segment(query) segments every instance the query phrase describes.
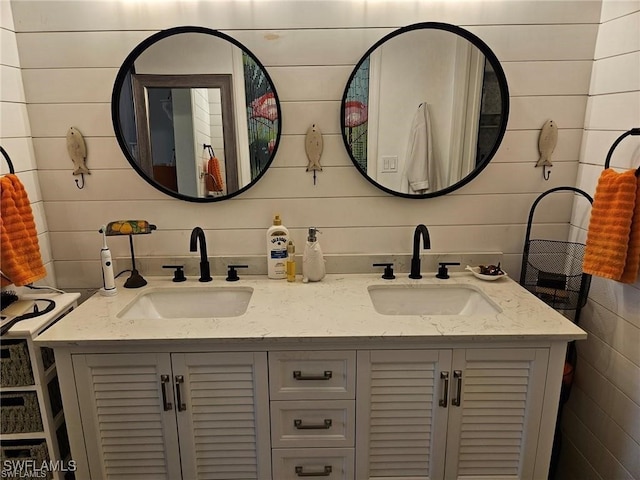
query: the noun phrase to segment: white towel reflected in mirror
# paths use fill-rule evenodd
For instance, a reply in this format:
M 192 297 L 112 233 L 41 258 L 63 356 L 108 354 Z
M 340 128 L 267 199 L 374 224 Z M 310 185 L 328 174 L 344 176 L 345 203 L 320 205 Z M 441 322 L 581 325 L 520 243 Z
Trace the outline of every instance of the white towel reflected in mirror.
M 427 103 L 423 102 L 419 106 L 415 114 L 411 125 L 406 153 L 406 158 L 404 171 L 405 185 L 409 194 L 423 194 L 446 187 L 442 177 L 442 169 L 438 166 L 433 154 L 433 146 L 430 117 Z

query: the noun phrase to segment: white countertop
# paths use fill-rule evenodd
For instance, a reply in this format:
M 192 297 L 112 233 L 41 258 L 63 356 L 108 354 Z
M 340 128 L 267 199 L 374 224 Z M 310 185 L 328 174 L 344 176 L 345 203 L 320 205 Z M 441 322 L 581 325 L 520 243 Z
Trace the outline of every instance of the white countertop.
M 328 275 L 321 282 L 304 284 L 299 280 L 292 284 L 284 280 L 270 280 L 263 276 L 243 275 L 238 282 L 227 282 L 221 276 L 208 283 L 199 283 L 194 277 L 183 283 L 173 283 L 170 277 L 146 277 L 148 285 L 138 289 L 124 289 L 120 278 L 117 284 L 118 294 L 110 298 L 96 294 L 38 337 L 38 341 L 48 345 L 69 346 L 93 344 L 112 345 L 116 342 L 148 344 L 175 341 L 192 342 L 201 341 L 221 343 L 256 342 L 301 342 L 351 340 L 355 341 L 408 340 L 436 342 L 573 340 L 586 338 L 585 332 L 509 278 L 488 282 L 477 279 L 467 272 L 452 273 L 450 279 L 440 280 L 430 273 L 419 280 L 412 280 L 400 272 L 395 280 L 382 280 L 378 274 Z M 457 283 L 474 285 L 481 290 L 503 311 L 489 315 L 470 316 L 454 315 L 382 315 L 375 311 L 367 290 L 370 285 L 416 285 Z M 242 316 L 223 318 L 123 319 L 116 315 L 138 296 L 151 288 L 191 288 L 195 287 L 250 287 L 254 290 L 246 312 Z
M 31 336 L 35 337 L 53 321 L 56 319 L 77 302 L 80 295 L 79 293 L 35 293 L 33 294 L 23 295 L 19 298 L 23 300 L 31 300 L 37 303 L 39 308 L 42 310 L 48 306 L 42 302 L 38 302 L 39 299 L 46 299 L 55 301 L 55 306 L 51 311 L 35 317 L 19 321 L 11 327 L 3 338 L 26 337 Z

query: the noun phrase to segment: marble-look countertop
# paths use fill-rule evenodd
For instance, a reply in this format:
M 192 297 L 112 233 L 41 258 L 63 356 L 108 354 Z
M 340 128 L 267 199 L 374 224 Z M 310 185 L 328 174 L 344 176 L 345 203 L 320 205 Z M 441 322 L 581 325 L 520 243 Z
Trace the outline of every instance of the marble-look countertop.
M 110 298 L 96 294 L 38 337 L 39 342 L 53 346 L 106 345 L 125 342 L 143 344 L 181 341 L 185 342 L 232 343 L 260 342 L 369 341 L 375 340 L 447 342 L 500 341 L 564 341 L 587 338 L 585 332 L 508 277 L 492 282 L 479 280 L 469 272 L 452 273 L 450 279 L 440 280 L 432 274 L 424 274 L 421 280 L 411 280 L 404 274 L 397 274 L 396 280 L 382 280 L 378 274 L 333 274 L 316 283 L 290 283 L 285 280 L 270 280 L 263 276 L 244 275 L 240 272 L 241 280 L 227 283 L 221 276 L 208 283 L 200 283 L 193 277 L 182 283 L 173 283 L 170 277 L 146 277 L 147 286 L 137 289 L 124 289 L 120 279 L 117 284 L 118 294 Z M 453 285 L 457 283 L 476 286 L 501 309 L 500 313 L 473 316 L 455 315 L 385 315 L 376 313 L 367 290 L 371 285 L 416 285 L 440 284 Z M 122 319 L 117 315 L 138 296 L 154 288 L 190 289 L 195 287 L 208 288 L 251 287 L 253 291 L 247 311 L 240 316 L 223 318 Z

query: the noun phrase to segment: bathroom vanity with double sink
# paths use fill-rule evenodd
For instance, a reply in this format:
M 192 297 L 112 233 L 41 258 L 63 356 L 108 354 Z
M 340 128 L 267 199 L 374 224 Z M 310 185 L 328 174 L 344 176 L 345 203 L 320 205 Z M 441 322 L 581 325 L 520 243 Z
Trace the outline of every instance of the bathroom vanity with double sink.
M 320 283 L 307 284 L 270 280 L 260 276 L 243 276 L 239 282 L 226 282 L 220 276 L 205 284 L 192 280 L 178 284 L 165 277 L 150 278 L 147 286 L 137 289 L 119 288 L 116 297 L 94 296 L 38 337 L 39 344 L 54 347 L 73 457 L 78 466 L 77 478 L 98 480 L 132 478 L 175 479 L 236 479 L 285 480 L 316 476 L 329 479 L 539 479 L 547 477 L 557 412 L 567 342 L 587 337 L 582 330 L 508 278 L 486 283 L 467 273 L 455 273 L 445 281 L 430 276 L 416 281 L 403 275 L 389 282 L 374 274 L 329 275 Z

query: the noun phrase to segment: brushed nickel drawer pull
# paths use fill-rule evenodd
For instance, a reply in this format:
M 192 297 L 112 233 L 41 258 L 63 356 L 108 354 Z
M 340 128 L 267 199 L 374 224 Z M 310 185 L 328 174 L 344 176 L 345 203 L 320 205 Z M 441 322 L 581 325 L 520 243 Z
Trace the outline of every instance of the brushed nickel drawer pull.
M 457 381 L 456 393 L 456 397 L 452 399 L 451 403 L 452 403 L 453 406 L 458 406 L 458 408 L 461 404 L 461 399 L 462 377 L 462 371 L 460 370 L 455 370 L 454 373 L 454 377 Z
M 176 391 L 176 399 L 177 407 L 178 411 L 185 411 L 186 409 L 186 405 L 182 400 L 181 390 L 181 386 L 184 382 L 184 377 L 181 375 L 176 375 L 175 377 Z
M 171 402 L 167 400 L 167 397 L 166 386 L 170 381 L 170 376 L 168 375 L 161 375 L 161 380 L 162 398 L 164 411 L 167 411 L 172 410 L 173 406 Z
M 323 471 L 311 472 L 305 472 L 303 466 L 295 466 L 295 472 L 297 476 L 302 477 L 309 477 L 330 476 L 332 472 L 332 466 L 328 465 L 325 465 Z
M 294 428 L 301 430 L 323 430 L 330 429 L 332 425 L 332 419 L 324 419 L 324 422 L 321 424 L 303 424 L 301 419 L 294 419 Z
M 296 380 L 328 380 L 332 378 L 332 371 L 324 371 L 324 373 L 320 375 L 303 375 L 301 371 L 293 371 L 293 378 Z
M 444 371 L 440 373 L 440 375 L 441 380 L 444 380 L 443 395 L 441 399 L 439 401 L 439 406 L 442 407 L 446 408 L 448 404 L 449 377 L 449 372 L 445 371 Z

